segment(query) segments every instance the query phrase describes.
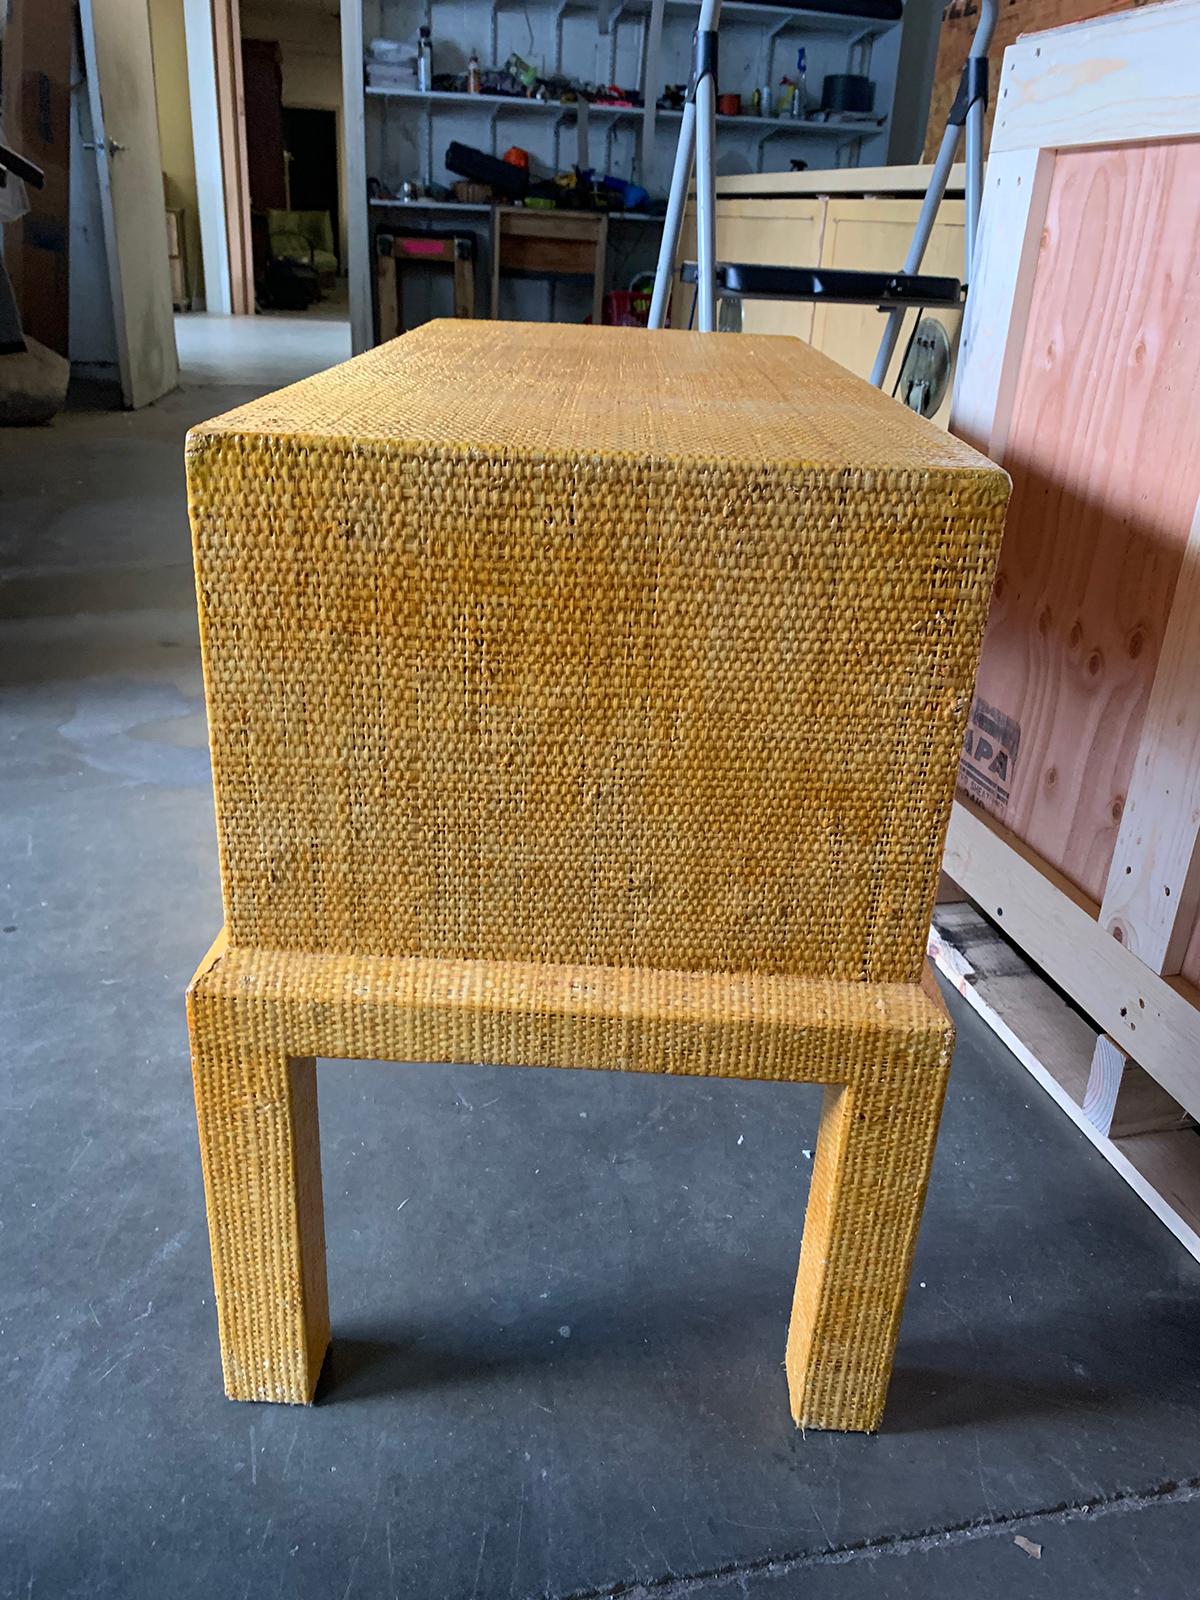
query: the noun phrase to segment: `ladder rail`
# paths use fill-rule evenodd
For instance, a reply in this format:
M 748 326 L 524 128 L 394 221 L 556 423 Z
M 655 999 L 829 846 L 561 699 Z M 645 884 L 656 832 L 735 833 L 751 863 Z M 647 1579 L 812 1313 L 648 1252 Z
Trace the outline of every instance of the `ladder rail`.
M 696 36 L 696 51 L 692 85 L 684 109 L 658 259 L 648 325 L 655 329 L 664 327 L 687 192 L 694 161 L 696 172 L 697 246 L 696 278 L 699 331 L 715 330 L 718 271 L 715 253 L 715 152 L 716 35 L 721 0 L 702 0 Z M 962 137 L 966 147 L 964 257 L 965 293 L 971 282 L 982 195 L 984 114 L 987 100 L 987 61 L 998 18 L 999 0 L 981 0 L 979 19 L 901 272 L 906 277 L 918 276 Z M 869 381 L 882 389 L 908 309 L 923 303 L 915 297 L 906 304 L 890 306 Z

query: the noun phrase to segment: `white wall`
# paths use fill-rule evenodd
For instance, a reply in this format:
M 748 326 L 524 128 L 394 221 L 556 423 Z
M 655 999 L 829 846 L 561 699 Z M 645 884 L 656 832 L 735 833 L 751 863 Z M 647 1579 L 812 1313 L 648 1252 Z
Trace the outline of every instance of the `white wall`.
M 887 157 L 889 164 L 918 163 L 922 159 L 936 64 L 938 43 L 944 8 L 944 0 L 905 0 L 897 74 L 896 91 Z
M 204 269 L 205 308 L 211 313 L 231 314 L 232 304 L 217 95 L 211 0 L 183 0 L 197 198 Z

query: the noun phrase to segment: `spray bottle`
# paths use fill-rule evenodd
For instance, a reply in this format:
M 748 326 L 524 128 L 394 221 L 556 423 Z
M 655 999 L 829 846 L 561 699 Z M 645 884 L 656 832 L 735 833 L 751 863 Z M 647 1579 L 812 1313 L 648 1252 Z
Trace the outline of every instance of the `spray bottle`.
M 804 47 L 799 47 L 797 57 L 796 76 L 791 99 L 791 114 L 793 118 L 803 119 L 807 115 L 808 102 L 806 82 L 806 51 Z

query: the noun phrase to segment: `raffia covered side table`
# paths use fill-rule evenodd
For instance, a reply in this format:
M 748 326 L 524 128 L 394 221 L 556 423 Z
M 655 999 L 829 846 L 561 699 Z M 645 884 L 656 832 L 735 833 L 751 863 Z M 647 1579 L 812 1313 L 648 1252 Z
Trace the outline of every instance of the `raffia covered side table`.
M 926 933 L 1008 488 L 1003 472 L 793 339 L 453 321 L 436 324 L 192 431 L 187 462 L 226 925 L 188 992 L 194 1075 L 226 1393 L 241 1400 L 310 1401 L 329 1341 L 315 1070 L 316 1057 L 525 1064 L 739 1077 L 827 1084 L 785 1363 L 796 1422 L 812 1427 L 874 1429 L 882 1412 L 954 1039 L 924 961 Z

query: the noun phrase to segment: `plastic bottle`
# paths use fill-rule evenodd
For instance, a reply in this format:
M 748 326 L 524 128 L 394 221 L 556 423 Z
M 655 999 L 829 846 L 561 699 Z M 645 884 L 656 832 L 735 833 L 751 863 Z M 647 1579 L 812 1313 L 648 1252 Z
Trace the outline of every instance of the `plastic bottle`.
M 422 25 L 419 30 L 417 58 L 417 87 L 420 92 L 427 93 L 432 90 L 433 74 L 431 28 L 427 25 Z
M 792 96 L 791 115 L 801 119 L 807 116 L 808 102 L 806 80 L 806 50 L 801 46 L 798 51 L 796 69 L 797 74 Z
M 467 78 L 467 92 L 471 94 L 479 94 L 481 90 L 480 67 L 477 51 L 472 51 L 468 61 Z

